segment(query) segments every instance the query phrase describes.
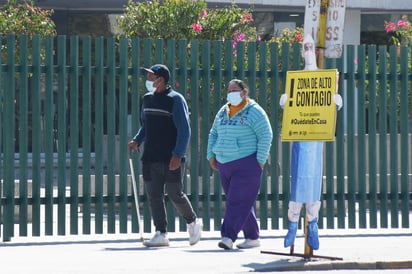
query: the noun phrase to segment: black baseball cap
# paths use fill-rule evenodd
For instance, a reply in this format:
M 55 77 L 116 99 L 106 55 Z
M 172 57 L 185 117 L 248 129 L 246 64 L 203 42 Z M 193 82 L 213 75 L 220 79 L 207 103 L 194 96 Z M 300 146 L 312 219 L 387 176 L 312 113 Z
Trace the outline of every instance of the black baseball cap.
M 162 77 L 164 78 L 166 83 L 168 82 L 170 77 L 170 72 L 166 65 L 160 64 L 156 64 L 148 68 L 142 68 L 148 72 L 155 74 L 157 76 Z

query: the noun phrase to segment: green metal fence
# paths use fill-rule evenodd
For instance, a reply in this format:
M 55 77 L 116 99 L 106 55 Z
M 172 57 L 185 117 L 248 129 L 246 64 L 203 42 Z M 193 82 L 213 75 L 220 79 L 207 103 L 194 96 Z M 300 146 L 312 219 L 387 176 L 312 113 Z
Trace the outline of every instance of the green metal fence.
M 61 36 L 45 38 L 9 35 L 1 37 L 2 53 L 0 80 L 1 166 L 0 210 L 1 236 L 5 242 L 16 236 L 26 236 L 138 232 L 138 226 L 130 183 L 127 142 L 139 128 L 140 97 L 144 94 L 145 74 L 141 67 L 164 62 L 171 70 L 171 84 L 187 98 L 189 104 L 192 130 L 185 186 L 195 209 L 203 219 L 204 230 L 219 229 L 224 207 L 224 199 L 217 174 L 211 171 L 205 158 L 208 132 L 214 115 L 224 102 L 226 83 L 233 78 L 245 79 L 250 88 L 250 95 L 264 107 L 271 120 L 274 136 L 269 162 L 266 166 L 256 207 L 261 229 L 286 227 L 282 220 L 287 214 L 290 177 L 290 144 L 280 142 L 282 112 L 278 105 L 278 99 L 283 90 L 286 71 L 303 69 L 299 43 L 292 46 L 263 42 L 239 43 L 234 50 L 230 42 L 213 41 L 135 40 L 110 38 L 70 37 Z M 336 140 L 325 144 L 325 163 L 320 228 L 369 228 L 410 227 L 409 209 L 412 195 L 411 136 L 412 121 L 411 84 L 411 49 L 381 46 L 346 46 L 342 59 L 326 60 L 325 68 L 337 68 L 340 72 L 340 92 L 344 99 L 344 108 L 338 112 Z M 151 232 L 151 220 L 142 182 L 139 186 L 140 209 L 144 216 L 143 227 L 145 232 Z M 170 221 L 167 228 L 171 231 L 186 230 L 184 222 Z M 139 155 L 133 152 L 134 169 L 139 173 Z M 177 215 L 168 202 L 168 218 L 173 221 Z

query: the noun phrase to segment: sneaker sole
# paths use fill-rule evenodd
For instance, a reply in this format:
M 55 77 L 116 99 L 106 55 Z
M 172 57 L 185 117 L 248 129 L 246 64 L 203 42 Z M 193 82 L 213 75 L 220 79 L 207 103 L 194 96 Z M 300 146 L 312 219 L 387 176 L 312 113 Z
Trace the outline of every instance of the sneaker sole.
M 199 238 L 194 241 L 189 241 L 190 245 L 195 245 L 196 244 L 200 241 L 201 237 L 200 235 Z
M 239 244 L 239 245 L 236 246 L 240 249 L 247 249 L 260 247 L 260 245 L 250 245 L 244 246 Z
M 190 236 L 189 238 L 189 243 L 190 245 L 194 245 L 199 242 L 201 238 L 202 230 L 199 230 L 199 231 L 196 238 L 192 239 L 191 238 Z
M 149 247 L 167 247 L 169 246 L 168 242 L 167 244 L 155 244 L 147 243 L 143 243 L 144 246 Z
M 232 248 L 228 246 L 224 243 L 223 242 L 219 242 L 218 245 L 219 247 L 224 249 L 227 250 L 232 249 Z

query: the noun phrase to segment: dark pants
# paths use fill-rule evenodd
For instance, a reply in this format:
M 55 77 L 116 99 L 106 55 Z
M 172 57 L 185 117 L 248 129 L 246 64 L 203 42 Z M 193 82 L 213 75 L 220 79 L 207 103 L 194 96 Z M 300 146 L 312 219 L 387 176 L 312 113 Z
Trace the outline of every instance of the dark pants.
M 169 168 L 169 163 L 157 162 L 144 162 L 142 167 L 143 171 L 143 177 L 147 193 L 154 224 L 157 231 L 166 232 L 167 224 L 166 210 L 164 197 L 165 195 L 165 190 L 176 209 L 179 214 L 185 219 L 187 223 L 191 223 L 196 219 L 196 215 L 188 198 L 184 192 L 183 194 L 183 185 L 182 176 L 184 169 L 184 163 L 182 163 L 181 167 L 176 170 L 170 171 Z
M 220 174 L 222 186 L 226 196 L 226 209 L 223 222 L 221 228 L 221 236 L 230 238 L 233 241 L 237 240 L 238 234 L 242 229 L 245 239 L 259 239 L 259 229 L 253 206 L 256 200 L 260 186 L 262 171 L 256 159 L 256 154 L 251 155 L 241 159 L 226 163 L 218 163 L 217 166 Z

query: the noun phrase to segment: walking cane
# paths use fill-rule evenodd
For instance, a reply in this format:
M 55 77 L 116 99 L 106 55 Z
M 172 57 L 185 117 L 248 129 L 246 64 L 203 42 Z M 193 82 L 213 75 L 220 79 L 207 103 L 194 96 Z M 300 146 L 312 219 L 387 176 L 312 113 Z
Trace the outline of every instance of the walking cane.
M 143 242 L 144 238 L 143 240 L 142 222 L 140 217 L 139 206 L 137 188 L 137 186 L 134 172 L 133 161 L 129 153 L 129 163 L 131 172 L 132 180 L 132 186 L 134 199 L 136 210 L 137 217 L 138 223 L 138 228 L 140 236 L 140 240 Z

